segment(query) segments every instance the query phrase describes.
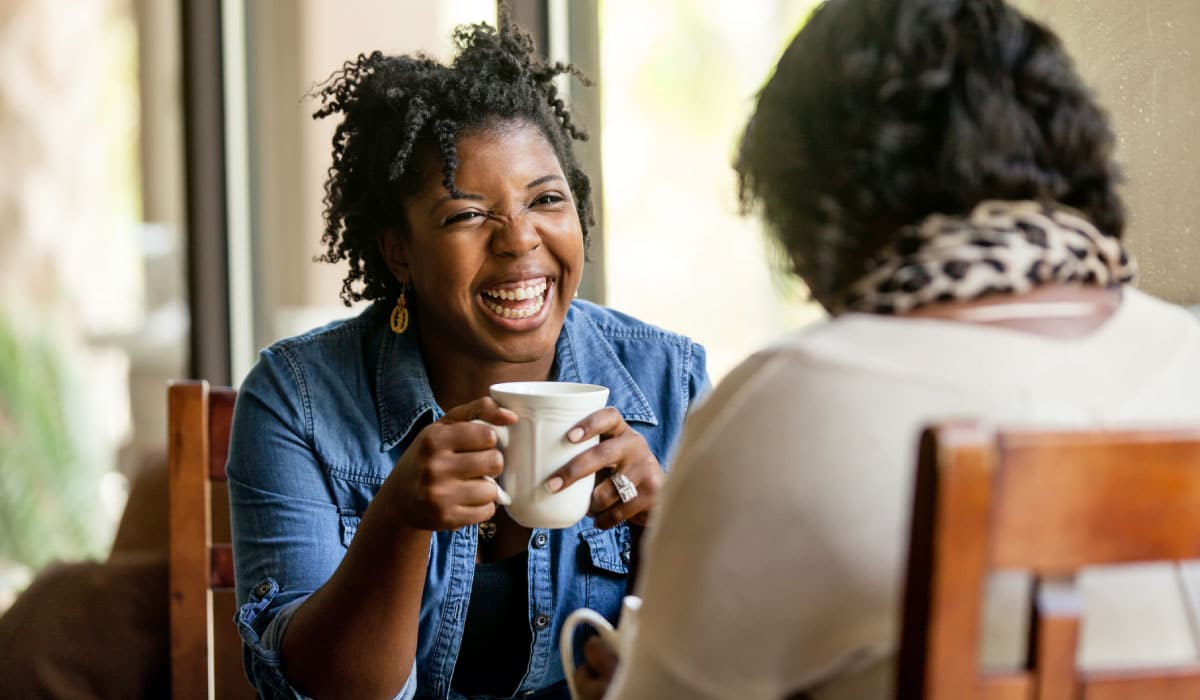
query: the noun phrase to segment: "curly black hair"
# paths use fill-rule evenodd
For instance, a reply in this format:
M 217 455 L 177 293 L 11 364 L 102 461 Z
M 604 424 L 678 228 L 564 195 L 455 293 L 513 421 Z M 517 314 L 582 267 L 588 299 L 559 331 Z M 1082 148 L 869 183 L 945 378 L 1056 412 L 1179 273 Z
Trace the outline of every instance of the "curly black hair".
M 1114 138 L 1106 116 L 1077 75 L 1073 63 L 1053 32 L 999 0 L 830 0 L 817 9 L 786 50 L 765 87 L 740 142 L 735 165 L 743 211 L 760 206 L 766 222 L 815 298 L 827 305 L 864 272 L 864 264 L 905 225 L 914 224 L 933 212 L 963 215 L 984 199 L 1033 199 L 1075 207 L 1107 235 L 1120 237 L 1124 224 L 1123 207 L 1115 189 L 1120 177 L 1112 158 Z
M 339 113 L 343 116 L 332 137 L 332 160 L 325 182 L 323 252 L 316 260 L 337 264 L 346 259 L 349 266 L 340 295 L 344 303 L 396 297 L 401 286 L 388 269 L 377 246 L 378 236 L 387 229 L 408 233 L 402 203 L 423 188 L 429 175 L 421 169 L 427 152 L 440 154 L 443 186 L 455 195 L 456 139 L 465 133 L 493 128 L 512 121 L 526 122 L 540 129 L 558 157 L 575 200 L 586 246 L 593 217 L 590 180 L 577 164 L 572 141 L 588 137 L 573 121 L 552 80 L 560 74 L 570 74 L 586 85 L 591 83 L 572 65 L 546 62 L 536 55 L 531 37 L 510 20 L 506 7 L 500 7 L 499 29 L 484 23 L 459 26 L 453 34 L 458 56 L 447 66 L 423 54 L 388 56 L 377 51 L 348 62 L 315 90 L 322 106 L 313 114 L 315 120 Z

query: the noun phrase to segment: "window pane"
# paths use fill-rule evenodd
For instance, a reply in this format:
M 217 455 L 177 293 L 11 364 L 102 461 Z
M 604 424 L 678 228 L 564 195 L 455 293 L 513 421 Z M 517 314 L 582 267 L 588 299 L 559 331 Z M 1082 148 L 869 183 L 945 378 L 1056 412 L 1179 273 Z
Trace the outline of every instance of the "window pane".
M 707 346 L 711 374 L 717 379 L 752 350 L 784 332 L 823 315 L 816 304 L 806 303 L 803 287 L 773 263 L 758 220 L 738 215 L 735 175 L 731 167 L 736 143 L 757 92 L 795 29 L 816 3 L 811 0 L 778 0 L 755 3 L 755 12 L 725 0 L 678 0 L 650 3 L 627 0 L 606 0 L 600 5 L 605 206 L 604 215 L 608 304 L 691 337 Z
M 255 292 L 254 337 L 245 356 L 234 357 L 235 384 L 256 360 L 255 352 L 275 340 L 360 311 L 344 307 L 339 298 L 345 266 L 312 262 L 322 250 L 324 184 L 336 119 L 312 120 L 318 101 L 303 97 L 347 60 L 378 49 L 386 53 L 426 52 L 445 61 L 452 57 L 451 31 L 457 24 L 496 21 L 496 0 L 444 0 L 428 3 L 382 3 L 375 0 L 304 0 L 297 2 L 269 3 L 247 2 L 247 61 L 250 111 L 251 229 L 253 260 L 251 271 Z
M 173 4 L 109 0 L 75 3 L 68 12 L 43 2 L 17 0 L 0 13 L 0 30 L 5 38 L 0 94 L 0 141 L 7 177 L 0 181 L 0 239 L 6 252 L 0 263 L 0 484 L 0 612 L 39 567 L 50 562 L 107 557 L 129 488 L 162 475 L 166 438 L 165 381 L 184 376 L 187 328 L 183 255 L 178 15 Z

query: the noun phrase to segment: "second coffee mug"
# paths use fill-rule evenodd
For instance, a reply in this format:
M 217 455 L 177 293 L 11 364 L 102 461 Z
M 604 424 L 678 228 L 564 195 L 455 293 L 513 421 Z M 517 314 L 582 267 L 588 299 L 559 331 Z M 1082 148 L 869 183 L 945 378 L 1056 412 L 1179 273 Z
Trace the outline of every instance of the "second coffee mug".
M 623 598 L 618 627 L 614 628 L 600 613 L 588 608 L 581 608 L 574 611 L 565 619 L 559 638 L 561 660 L 569 691 L 573 700 L 579 700 L 580 696 L 575 681 L 574 637 L 576 628 L 582 624 L 588 624 L 595 628 L 603 640 L 619 658 L 627 658 L 635 636 L 637 632 L 638 616 L 642 603 L 641 598 L 633 595 L 628 595 Z
M 594 486 L 594 475 L 580 479 L 552 495 L 543 486 L 546 479 L 573 458 L 598 442 L 597 435 L 579 443 L 568 442 L 566 435 L 578 422 L 606 405 L 609 391 L 605 386 L 567 382 L 536 381 L 493 384 L 488 393 L 501 406 L 517 414 L 518 422 L 509 426 L 494 426 L 506 461 L 499 483 L 510 502 L 504 504 L 510 518 L 525 527 L 553 529 L 572 526 L 586 515 Z

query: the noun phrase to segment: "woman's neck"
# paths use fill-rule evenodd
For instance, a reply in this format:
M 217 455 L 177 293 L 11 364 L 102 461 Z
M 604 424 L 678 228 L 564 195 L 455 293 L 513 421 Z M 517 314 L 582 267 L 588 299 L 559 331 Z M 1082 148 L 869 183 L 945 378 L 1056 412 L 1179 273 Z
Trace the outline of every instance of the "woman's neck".
M 1047 284 L 1020 295 L 996 295 L 974 300 L 943 302 L 924 305 L 902 316 L 914 318 L 933 318 L 981 325 L 998 326 L 1048 337 L 1069 339 L 1086 336 L 1101 326 L 1114 314 L 1121 302 L 1120 288 L 1058 284 Z
M 482 361 L 478 358 L 458 353 L 428 352 L 423 348 L 424 361 L 431 389 L 439 406 L 448 409 L 488 395 L 488 389 L 492 384 L 519 381 L 542 381 L 554 379 L 554 353 L 531 362 L 519 363 L 496 361 Z

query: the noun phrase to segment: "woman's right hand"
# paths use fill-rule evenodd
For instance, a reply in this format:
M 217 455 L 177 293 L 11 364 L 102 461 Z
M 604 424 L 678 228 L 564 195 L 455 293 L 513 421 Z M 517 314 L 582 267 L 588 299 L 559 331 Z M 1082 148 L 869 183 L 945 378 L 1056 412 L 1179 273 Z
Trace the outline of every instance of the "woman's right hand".
M 452 530 L 491 519 L 496 509 L 497 485 L 483 476 L 496 477 L 503 471 L 503 456 L 497 448 L 497 433 L 487 425 L 471 422 L 477 419 L 496 425 L 510 425 L 518 421 L 516 414 L 500 407 L 489 396 L 450 409 L 439 421 L 423 428 L 399 459 L 384 486 L 387 496 L 386 501 L 399 521 L 410 527 L 425 530 Z

